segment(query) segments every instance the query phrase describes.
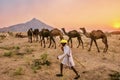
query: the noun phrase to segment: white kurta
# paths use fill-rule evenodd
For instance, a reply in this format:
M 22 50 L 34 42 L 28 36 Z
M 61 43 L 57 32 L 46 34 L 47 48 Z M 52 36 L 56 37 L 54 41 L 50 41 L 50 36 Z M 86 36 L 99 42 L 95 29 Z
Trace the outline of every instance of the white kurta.
M 75 65 L 74 60 L 73 62 L 72 52 L 69 46 L 65 45 L 63 48 L 63 52 L 65 52 L 63 54 L 58 56 L 59 59 L 62 59 L 63 57 L 62 64 L 69 66 L 70 66 L 70 67 Z

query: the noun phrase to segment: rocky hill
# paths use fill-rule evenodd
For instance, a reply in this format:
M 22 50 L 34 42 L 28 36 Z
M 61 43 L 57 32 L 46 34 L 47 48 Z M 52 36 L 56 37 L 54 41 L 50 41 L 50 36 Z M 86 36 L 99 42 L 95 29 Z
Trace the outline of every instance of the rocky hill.
M 15 32 L 25 32 L 30 28 L 34 28 L 32 29 L 38 28 L 39 30 L 43 28 L 46 28 L 51 30 L 53 27 L 50 26 L 39 20 L 35 18 L 33 18 L 33 19 L 25 23 L 22 23 L 14 25 L 8 27 L 2 28 L 0 28 L 0 32 L 6 32 L 10 31 Z

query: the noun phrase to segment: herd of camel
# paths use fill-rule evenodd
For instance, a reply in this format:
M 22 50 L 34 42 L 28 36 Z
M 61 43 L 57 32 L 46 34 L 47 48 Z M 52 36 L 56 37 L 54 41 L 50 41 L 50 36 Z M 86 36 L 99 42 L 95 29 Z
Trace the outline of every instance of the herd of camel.
M 82 44 L 82 48 L 84 48 L 82 39 L 80 34 L 77 30 L 73 30 L 68 32 L 66 32 L 65 28 L 63 28 L 60 30 L 56 28 L 55 28 L 51 30 L 47 29 L 42 29 L 40 32 L 39 29 L 34 29 L 34 31 L 31 27 L 27 32 L 28 38 L 28 42 L 32 43 L 32 37 L 34 37 L 36 42 L 37 40 L 38 42 L 38 38 L 40 38 L 41 47 L 43 43 L 44 45 L 44 49 L 46 46 L 45 42 L 46 44 L 45 39 L 46 37 L 48 41 L 49 40 L 50 43 L 49 44 L 48 48 L 50 48 L 53 41 L 54 48 L 56 48 L 56 42 L 54 38 L 54 37 L 59 36 L 60 40 L 64 39 L 63 34 L 63 33 L 68 36 L 68 45 L 70 41 L 71 43 L 71 47 L 73 46 L 72 43 L 72 38 L 77 38 L 78 42 L 78 44 L 77 49 L 80 45 L 81 42 Z M 103 52 L 107 52 L 108 48 L 108 44 L 107 37 L 103 31 L 99 30 L 94 30 L 89 33 L 87 32 L 85 28 L 80 28 L 80 29 L 86 37 L 91 39 L 90 46 L 88 51 L 91 51 L 91 49 L 93 42 L 94 42 L 99 53 L 100 51 L 96 41 L 98 39 L 102 39 L 103 44 L 104 42 L 105 47 L 103 51 Z

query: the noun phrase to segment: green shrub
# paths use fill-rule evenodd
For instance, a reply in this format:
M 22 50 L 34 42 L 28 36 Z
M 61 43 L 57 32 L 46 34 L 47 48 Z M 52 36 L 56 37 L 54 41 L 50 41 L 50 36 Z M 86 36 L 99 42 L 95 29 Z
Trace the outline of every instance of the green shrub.
M 11 50 L 15 50 L 13 49 L 18 50 L 21 48 L 18 46 L 1 46 L 0 49 Z
M 19 46 L 15 46 L 13 47 L 15 50 L 19 50 L 21 48 Z
M 5 52 L 4 55 L 4 56 L 9 57 L 11 57 L 13 53 L 10 51 L 9 52 Z
M 35 70 L 41 69 L 41 64 L 40 59 L 37 59 L 33 60 L 33 65 L 32 63 L 31 68 L 35 74 L 37 71 Z
M 13 74 L 14 76 L 18 75 L 22 75 L 23 73 L 23 68 L 19 67 L 20 68 L 17 68 Z
M 41 55 L 41 57 L 40 55 L 41 65 L 45 65 L 49 66 L 51 64 L 49 60 L 48 62 L 48 54 L 45 53 Z
M 111 78 L 111 80 L 120 80 L 120 72 L 116 72 L 112 74 L 109 74 L 109 75 Z
M 40 68 L 44 65 L 50 66 L 51 62 L 49 61 L 48 60 L 48 54 L 42 54 L 40 57 L 40 59 L 34 59 L 32 64 L 31 67 L 31 68 L 34 72 L 34 73 L 38 72 L 36 70 L 42 69 Z

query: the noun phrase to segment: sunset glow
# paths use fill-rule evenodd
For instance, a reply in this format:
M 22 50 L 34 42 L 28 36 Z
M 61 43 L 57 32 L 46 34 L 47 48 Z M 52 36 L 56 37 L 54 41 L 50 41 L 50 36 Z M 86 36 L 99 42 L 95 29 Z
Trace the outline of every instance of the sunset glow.
M 115 22 L 117 23 L 114 23 L 113 27 L 117 29 L 120 29 L 120 22 Z
M 59 28 L 59 29 L 63 27 L 67 29 L 79 29 L 79 27 L 85 27 L 90 30 L 97 29 L 101 29 L 106 31 L 109 30 L 109 31 L 114 30 L 120 30 L 120 22 L 112 22 L 116 19 L 120 19 L 120 0 L 0 0 L 0 28 L 5 27 L 6 27 L 17 24 L 26 22 L 32 19 L 32 18 L 36 18 L 45 23 L 54 27 Z

